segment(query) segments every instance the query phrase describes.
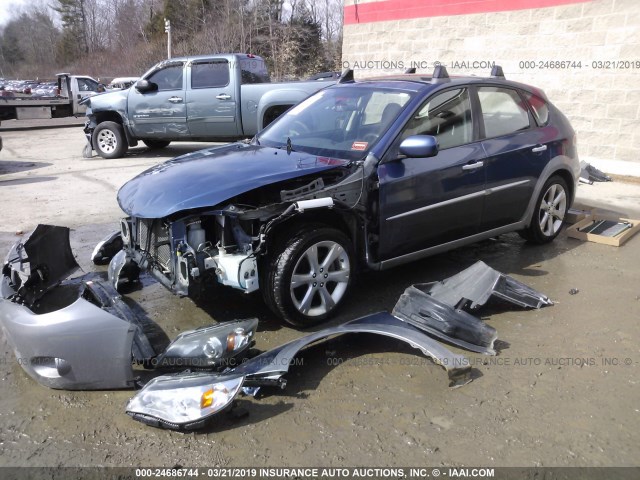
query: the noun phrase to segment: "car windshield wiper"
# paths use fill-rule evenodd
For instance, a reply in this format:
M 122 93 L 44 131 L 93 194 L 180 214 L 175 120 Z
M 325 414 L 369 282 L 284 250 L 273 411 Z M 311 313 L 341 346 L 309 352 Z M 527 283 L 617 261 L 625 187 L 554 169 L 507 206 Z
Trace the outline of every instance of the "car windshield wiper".
M 278 147 L 277 148 L 281 149 L 286 148 L 288 154 L 289 154 L 293 151 L 297 151 L 294 149 L 293 150 L 292 143 L 290 137 L 287 137 L 287 139 L 286 144 Z

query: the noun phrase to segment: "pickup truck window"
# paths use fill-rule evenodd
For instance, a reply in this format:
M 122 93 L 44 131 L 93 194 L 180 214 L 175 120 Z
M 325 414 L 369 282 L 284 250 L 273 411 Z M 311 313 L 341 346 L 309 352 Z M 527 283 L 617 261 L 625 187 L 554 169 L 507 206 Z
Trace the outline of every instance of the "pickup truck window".
M 78 86 L 79 91 L 90 91 L 94 92 L 98 90 L 98 83 L 93 81 L 93 80 L 85 78 L 77 78 Z
M 252 58 L 249 58 L 240 60 L 241 74 L 241 84 L 269 83 L 270 80 L 265 63 L 262 59 Z
M 168 65 L 152 73 L 147 79 L 148 81 L 158 84 L 158 91 L 175 90 L 181 90 L 183 87 L 183 62 L 177 62 Z
M 227 60 L 221 59 L 210 60 L 193 62 L 191 66 L 191 88 L 196 89 L 203 88 L 223 87 L 229 85 L 230 77 L 229 64 Z

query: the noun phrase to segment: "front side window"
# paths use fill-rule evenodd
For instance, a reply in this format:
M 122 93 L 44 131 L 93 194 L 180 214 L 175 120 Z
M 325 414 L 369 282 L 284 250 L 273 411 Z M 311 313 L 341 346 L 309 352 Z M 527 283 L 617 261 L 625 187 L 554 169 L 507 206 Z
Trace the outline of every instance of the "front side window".
M 224 87 L 228 85 L 230 80 L 229 61 L 222 59 L 211 60 L 194 62 L 191 66 L 191 88 L 195 89 L 202 88 L 209 88 Z
M 147 79 L 149 81 L 158 85 L 158 91 L 175 90 L 183 90 L 183 62 L 177 62 L 165 66 L 151 74 Z
M 521 97 L 515 90 L 496 87 L 479 87 L 478 93 L 485 130 L 485 137 L 490 138 L 510 134 L 529 128 L 530 124 L 528 111 Z
M 470 97 L 467 87 L 444 91 L 428 100 L 409 121 L 402 134 L 403 139 L 412 135 L 430 135 L 437 138 L 440 150 L 470 143 L 473 138 L 473 128 Z
M 77 79 L 79 92 L 80 91 L 87 91 L 94 92 L 98 90 L 98 83 L 90 79 L 80 78 Z

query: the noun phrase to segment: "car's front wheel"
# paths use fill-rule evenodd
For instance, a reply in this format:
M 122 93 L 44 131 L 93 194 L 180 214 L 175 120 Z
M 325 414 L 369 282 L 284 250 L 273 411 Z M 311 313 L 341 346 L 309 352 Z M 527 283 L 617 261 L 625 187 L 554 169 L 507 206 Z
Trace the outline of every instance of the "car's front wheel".
M 122 126 L 116 122 L 106 121 L 99 124 L 93 131 L 92 142 L 95 150 L 100 156 L 107 159 L 120 158 L 125 154 L 128 148 Z
M 521 232 L 521 236 L 534 243 L 542 244 L 550 242 L 558 235 L 564 223 L 564 219 L 566 215 L 569 205 L 568 188 L 565 180 L 558 176 L 553 176 L 546 182 L 536 203 L 536 208 L 531 223 L 527 229 Z
M 345 299 L 352 280 L 354 269 L 354 255 L 350 240 L 341 232 L 330 227 L 314 226 L 306 230 L 302 231 L 282 243 L 268 263 L 263 292 L 266 302 L 272 310 L 287 322 L 298 327 L 306 327 L 322 322 L 331 316 Z

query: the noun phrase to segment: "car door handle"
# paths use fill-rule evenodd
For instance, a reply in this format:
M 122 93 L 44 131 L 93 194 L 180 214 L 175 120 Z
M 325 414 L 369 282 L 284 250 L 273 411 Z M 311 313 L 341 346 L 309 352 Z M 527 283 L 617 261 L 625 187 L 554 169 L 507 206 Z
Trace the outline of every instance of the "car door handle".
M 223 93 L 216 96 L 216 99 L 223 100 L 227 100 L 231 98 L 231 96 L 227 94 Z
M 172 103 L 181 103 L 183 100 L 183 98 L 181 97 L 174 96 L 169 98 L 168 101 Z
M 478 162 L 470 163 L 462 166 L 462 170 L 472 170 L 480 168 L 484 166 L 484 163 L 481 161 Z
M 535 153 L 537 153 L 542 152 L 547 150 L 547 145 L 541 145 L 534 147 L 531 151 Z

